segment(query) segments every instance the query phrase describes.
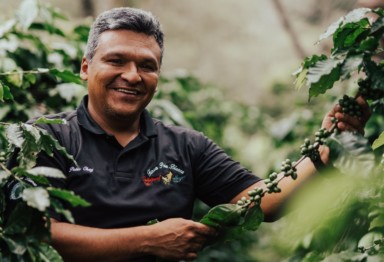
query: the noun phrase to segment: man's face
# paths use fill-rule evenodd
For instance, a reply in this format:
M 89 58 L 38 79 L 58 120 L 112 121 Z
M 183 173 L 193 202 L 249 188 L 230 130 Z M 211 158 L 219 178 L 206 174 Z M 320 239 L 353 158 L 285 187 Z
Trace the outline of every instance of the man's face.
M 126 118 L 135 118 L 139 117 L 141 113 L 151 100 L 156 90 L 160 68 L 160 55 L 161 51 L 159 46 L 154 38 L 141 33 L 125 30 L 111 30 L 103 32 L 100 36 L 98 46 L 91 62 L 83 58 L 80 75 L 82 79 L 88 81 L 88 89 L 89 97 L 88 108 L 91 115 L 106 120 Z

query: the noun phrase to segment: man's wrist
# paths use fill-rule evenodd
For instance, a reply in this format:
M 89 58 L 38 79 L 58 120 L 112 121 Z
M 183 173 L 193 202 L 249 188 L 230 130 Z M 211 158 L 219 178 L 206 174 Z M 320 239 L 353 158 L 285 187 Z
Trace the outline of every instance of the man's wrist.
M 317 154 L 310 158 L 317 171 L 319 172 L 323 170 L 328 167 L 329 157 L 329 149 L 327 146 L 321 145 L 318 150 L 318 154 Z

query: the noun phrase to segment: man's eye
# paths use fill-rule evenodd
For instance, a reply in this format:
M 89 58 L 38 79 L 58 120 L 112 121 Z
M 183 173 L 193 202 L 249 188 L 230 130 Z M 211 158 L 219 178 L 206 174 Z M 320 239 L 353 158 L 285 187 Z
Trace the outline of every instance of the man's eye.
M 142 70 L 150 72 L 156 71 L 157 69 L 156 67 L 151 64 L 144 64 L 140 65 L 140 68 L 142 68 Z
M 107 60 L 107 62 L 112 64 L 119 65 L 123 64 L 123 60 L 121 59 L 115 58 L 117 59 L 111 59 Z

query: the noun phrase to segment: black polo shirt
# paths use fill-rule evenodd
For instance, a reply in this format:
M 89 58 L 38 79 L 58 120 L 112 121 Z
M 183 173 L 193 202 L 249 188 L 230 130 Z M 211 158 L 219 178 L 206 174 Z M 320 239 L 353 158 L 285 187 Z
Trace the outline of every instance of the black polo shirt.
M 68 123 L 64 124 L 41 125 L 47 130 L 72 154 L 79 165 L 77 166 L 57 153 L 54 158 L 42 156 L 38 160 L 38 165 L 50 166 L 61 169 L 68 178 L 52 180 L 53 185 L 73 191 L 91 203 L 91 207 L 71 208 L 76 224 L 102 228 L 115 228 L 142 225 L 153 219 L 162 220 L 175 217 L 191 218 L 195 199 L 199 199 L 211 206 L 228 202 L 239 193 L 259 180 L 258 178 L 229 157 L 222 149 L 201 133 L 184 127 L 166 125 L 160 121 L 152 119 L 146 110 L 141 117 L 141 130 L 139 135 L 125 147 L 121 146 L 112 135 L 106 134 L 90 116 L 87 110 L 87 95 L 76 111 L 49 116 L 53 118 L 63 118 Z

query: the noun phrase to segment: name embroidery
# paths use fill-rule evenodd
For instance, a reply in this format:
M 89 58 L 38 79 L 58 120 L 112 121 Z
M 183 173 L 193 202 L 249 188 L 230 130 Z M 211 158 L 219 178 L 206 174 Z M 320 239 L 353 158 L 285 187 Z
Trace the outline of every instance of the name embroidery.
M 94 169 L 87 166 L 81 167 L 77 167 L 71 166 L 69 170 L 69 173 L 77 173 L 82 171 L 85 172 L 89 173 L 93 173 Z

